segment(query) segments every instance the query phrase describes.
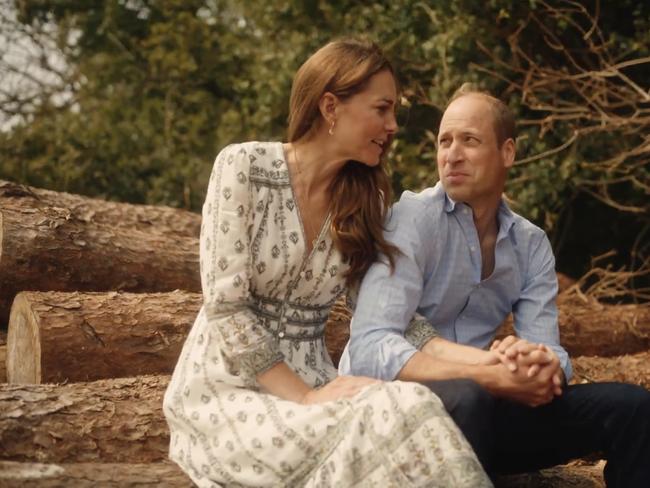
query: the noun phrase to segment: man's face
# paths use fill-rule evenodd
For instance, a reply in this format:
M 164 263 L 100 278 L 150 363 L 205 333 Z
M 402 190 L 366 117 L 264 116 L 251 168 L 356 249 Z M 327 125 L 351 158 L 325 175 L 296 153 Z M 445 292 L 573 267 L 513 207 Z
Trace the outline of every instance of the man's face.
M 510 139 L 504 142 L 500 149 L 497 142 L 492 109 L 488 101 L 483 96 L 470 94 L 454 100 L 443 114 L 438 137 L 437 161 L 440 178 L 446 192 L 454 201 L 466 203 L 475 209 L 492 204 L 499 199 L 503 191 L 507 169 L 514 163 L 514 142 Z

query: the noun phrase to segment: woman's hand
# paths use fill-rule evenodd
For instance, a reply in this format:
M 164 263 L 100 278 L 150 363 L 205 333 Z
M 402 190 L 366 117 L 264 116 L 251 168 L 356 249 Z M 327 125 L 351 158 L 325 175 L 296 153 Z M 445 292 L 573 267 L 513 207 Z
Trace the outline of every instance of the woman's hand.
M 362 388 L 371 385 L 381 383 L 380 380 L 367 377 L 349 376 L 340 376 L 335 379 L 321 388 L 313 389 L 307 392 L 301 400 L 300 403 L 307 405 L 327 402 L 337 400 L 341 398 L 347 398 L 355 396 Z

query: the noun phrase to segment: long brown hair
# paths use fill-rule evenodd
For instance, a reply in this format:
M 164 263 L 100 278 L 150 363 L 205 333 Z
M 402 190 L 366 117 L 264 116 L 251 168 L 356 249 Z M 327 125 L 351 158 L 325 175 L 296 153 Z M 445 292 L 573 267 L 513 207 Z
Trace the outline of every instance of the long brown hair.
M 359 281 L 380 253 L 387 257 L 392 268 L 394 264 L 394 256 L 398 249 L 386 241 L 383 234 L 383 223 L 392 199 L 391 183 L 382 157 L 380 164 L 372 167 L 350 160 L 335 177 L 330 188 L 331 198 L 331 229 L 335 245 L 350 266 L 345 275 L 347 284 L 351 285 Z M 375 43 L 349 38 L 331 42 L 320 49 L 301 66 L 294 78 L 291 92 L 288 137 L 289 142 L 295 142 L 303 138 L 307 138 L 324 123 L 319 108 L 319 101 L 324 93 L 329 92 L 343 100 L 363 90 L 372 76 L 386 70 L 394 74 L 393 68 Z

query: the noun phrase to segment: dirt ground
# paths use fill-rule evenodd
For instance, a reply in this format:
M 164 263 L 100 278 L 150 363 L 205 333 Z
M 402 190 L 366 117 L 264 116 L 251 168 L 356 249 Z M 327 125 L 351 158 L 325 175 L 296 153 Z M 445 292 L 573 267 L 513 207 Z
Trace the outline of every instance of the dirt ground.
M 588 357 L 584 356 L 572 359 L 572 363 L 574 368 L 574 377 L 572 383 L 597 382 L 613 381 L 631 383 L 640 385 L 650 389 L 650 350 L 636 354 L 611 357 Z

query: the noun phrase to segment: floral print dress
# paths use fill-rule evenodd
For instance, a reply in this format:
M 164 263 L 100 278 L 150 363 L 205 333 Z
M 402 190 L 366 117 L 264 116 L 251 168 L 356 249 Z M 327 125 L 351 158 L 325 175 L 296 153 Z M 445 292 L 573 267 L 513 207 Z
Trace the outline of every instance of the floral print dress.
M 344 290 L 344 263 L 329 234 L 329 219 L 325 223 L 309 255 L 282 143 L 249 143 L 228 146 L 216 157 L 203 210 L 200 261 L 204 303 L 187 338 L 164 399 L 164 411 L 171 431 L 170 456 L 200 487 L 232 486 L 269 487 L 372 487 L 480 487 L 492 486 L 464 437 L 447 414 L 440 400 L 423 385 L 396 381 L 365 387 L 356 397 L 307 406 L 284 400 L 265 392 L 256 381 L 256 376 L 283 360 L 309 385 L 316 388 L 332 380 L 337 374 L 325 347 L 323 333 L 330 306 Z

